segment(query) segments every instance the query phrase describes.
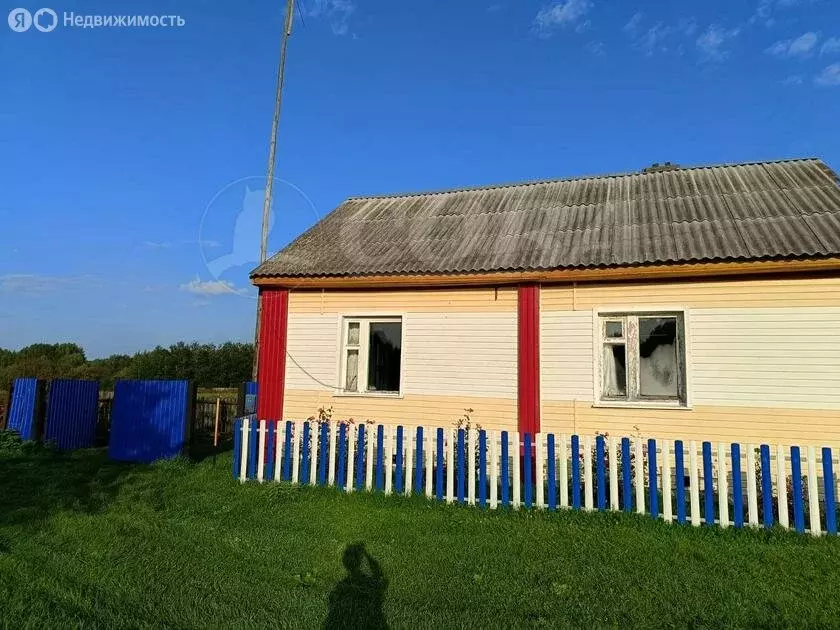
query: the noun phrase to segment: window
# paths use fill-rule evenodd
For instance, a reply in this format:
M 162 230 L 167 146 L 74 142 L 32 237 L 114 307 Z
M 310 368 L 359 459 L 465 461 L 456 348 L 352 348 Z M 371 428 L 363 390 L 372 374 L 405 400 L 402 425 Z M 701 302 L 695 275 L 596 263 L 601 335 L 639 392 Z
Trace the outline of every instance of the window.
M 601 402 L 653 402 L 687 405 L 684 313 L 661 313 L 599 314 L 599 340 L 598 379 Z
M 345 318 L 343 324 L 342 379 L 344 393 L 383 393 L 396 394 L 400 393 L 401 375 L 401 351 L 402 323 L 401 318 Z

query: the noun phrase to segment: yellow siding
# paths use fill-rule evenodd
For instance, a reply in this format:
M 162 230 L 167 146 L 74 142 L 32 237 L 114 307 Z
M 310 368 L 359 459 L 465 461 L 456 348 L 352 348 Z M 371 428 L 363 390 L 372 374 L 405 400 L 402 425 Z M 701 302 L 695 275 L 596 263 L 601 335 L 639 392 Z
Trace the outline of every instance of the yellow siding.
M 791 444 L 840 444 L 840 412 L 828 410 L 782 409 L 747 407 L 697 406 L 692 410 L 643 409 L 633 408 L 595 408 L 588 402 L 567 402 L 543 402 L 542 431 L 566 434 L 576 432 L 582 435 L 594 435 L 596 431 L 618 436 L 630 436 L 638 433 L 645 437 L 692 440 L 760 442 Z
M 547 286 L 542 287 L 542 307 L 543 311 L 560 310 L 584 310 L 621 304 L 644 306 L 678 305 L 691 308 L 738 307 L 752 308 L 805 307 L 840 307 L 840 277 L 826 278 L 802 278 L 735 280 L 659 283 L 580 284 L 573 287 L 569 285 Z
M 464 414 L 466 409 L 472 408 L 471 419 L 486 429 L 510 429 L 516 426 L 516 401 L 512 399 L 482 397 L 478 396 L 430 396 L 406 394 L 403 399 L 379 397 L 334 396 L 327 392 L 298 390 L 291 390 L 286 393 L 284 408 L 284 418 L 294 420 L 304 419 L 316 415 L 319 407 L 332 407 L 335 420 L 352 418 L 358 421 L 370 419 L 379 422 L 412 426 L 420 425 L 427 426 L 453 427 Z
M 344 291 L 290 291 L 289 312 L 294 314 L 317 313 L 346 313 L 363 314 L 367 311 L 379 313 L 384 312 L 402 313 L 407 312 L 517 312 L 517 289 L 509 287 L 495 289 L 489 288 L 422 290 Z

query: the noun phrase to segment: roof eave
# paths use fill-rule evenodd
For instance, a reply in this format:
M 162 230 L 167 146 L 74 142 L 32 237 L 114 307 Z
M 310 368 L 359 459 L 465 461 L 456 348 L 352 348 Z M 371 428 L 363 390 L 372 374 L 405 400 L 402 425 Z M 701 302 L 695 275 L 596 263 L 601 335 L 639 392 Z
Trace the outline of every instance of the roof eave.
M 688 279 L 738 276 L 773 275 L 834 272 L 840 271 L 840 257 L 825 257 L 821 258 L 795 258 L 751 261 L 729 261 L 703 262 L 546 270 L 443 274 L 408 274 L 304 276 L 256 276 L 251 278 L 253 285 L 262 288 L 317 289 L 353 289 L 418 288 L 513 285 L 527 283 L 613 282 L 649 280 Z

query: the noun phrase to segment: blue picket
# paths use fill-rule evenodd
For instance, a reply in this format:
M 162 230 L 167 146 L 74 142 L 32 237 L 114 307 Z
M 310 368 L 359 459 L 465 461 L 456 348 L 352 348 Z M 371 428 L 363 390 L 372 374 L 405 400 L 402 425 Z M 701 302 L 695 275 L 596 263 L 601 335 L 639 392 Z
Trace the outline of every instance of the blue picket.
M 625 437 L 621 439 L 622 459 L 622 479 L 623 501 L 623 508 L 626 513 L 632 511 L 631 473 L 630 439 Z
M 762 499 L 763 513 L 763 523 L 765 528 L 771 528 L 774 523 L 772 495 L 772 476 L 769 445 L 760 445 L 760 451 L 761 473 Z
M 443 487 L 444 479 L 444 432 L 443 428 L 437 428 L 437 457 L 436 480 L 436 496 L 437 500 L 442 500 L 444 491 Z
M 381 424 L 377 426 L 377 440 L 376 447 L 377 451 L 376 458 L 376 490 L 380 492 L 384 490 L 384 428 Z
M 275 457 L 276 429 L 276 421 L 266 421 L 266 444 L 264 464 L 264 469 L 263 480 L 274 481 Z
M 606 510 L 606 504 L 605 468 L 605 441 L 602 435 L 596 436 L 596 471 L 597 493 L 597 506 L 599 510 Z
M 706 525 L 710 526 L 714 524 L 715 520 L 713 479 L 711 443 L 707 441 L 702 443 L 704 484 L 704 520 Z
M 486 459 L 487 441 L 487 437 L 485 429 L 479 432 L 479 504 L 482 508 L 487 506 L 487 463 Z
M 509 494 L 510 486 L 509 455 L 509 440 L 507 431 L 502 431 L 501 436 L 501 495 L 502 505 L 506 507 L 509 506 L 510 500 Z
M 234 478 L 239 478 L 240 474 L 242 451 L 242 426 L 243 422 L 241 418 L 237 418 L 234 422 L 233 466 L 233 474 Z
M 825 447 L 822 450 L 823 475 L 824 481 L 825 507 L 826 517 L 826 532 L 833 534 L 837 534 L 835 485 L 834 478 L 832 456 L 831 448 Z
M 293 425 L 292 421 L 287 421 L 286 425 L 283 466 L 283 478 L 286 482 L 291 480 L 292 462 L 292 443 Z
M 459 503 L 465 503 L 465 477 L 466 465 L 465 458 L 465 433 L 464 429 L 458 429 L 457 436 L 457 463 L 456 467 L 457 473 L 457 499 Z
M 530 433 L 524 432 L 524 461 L 523 465 L 524 479 L 524 503 L 526 508 L 531 508 L 533 501 L 533 490 L 532 467 L 532 438 Z
M 360 490 L 364 487 L 364 479 L 365 473 L 364 469 L 365 459 L 365 425 L 360 423 L 358 430 L 356 456 L 356 488 Z
M 675 453 L 675 488 L 676 492 L 677 522 L 684 525 L 686 521 L 685 490 L 685 481 L 684 448 L 682 440 L 676 440 L 674 445 Z
M 346 432 L 347 426 L 344 422 L 339 425 L 338 448 L 338 469 L 336 483 L 342 489 L 346 488 L 346 473 L 347 469 L 346 464 Z
M 397 441 L 395 459 L 394 490 L 397 494 L 402 494 L 404 490 L 403 485 L 403 428 L 401 425 L 396 428 L 396 439 Z
M 250 429 L 249 433 L 247 471 L 247 478 L 252 480 L 256 479 L 258 451 L 259 435 L 258 431 L 259 427 L 259 422 L 253 419 L 250 423 Z
M 740 445 L 734 442 L 731 446 L 732 480 L 733 494 L 733 517 L 734 525 L 737 529 L 743 527 L 743 494 L 741 468 L 741 458 Z
M 572 435 L 571 440 L 571 455 L 572 477 L 572 506 L 575 510 L 580 509 L 581 503 L 580 472 L 580 458 L 579 435 Z
M 801 533 L 804 532 L 804 510 L 800 450 L 799 446 L 791 446 L 791 463 L 793 494 L 794 524 L 796 531 Z
M 299 480 L 302 485 L 308 483 L 310 466 L 310 423 L 305 421 L 303 428 L 303 434 L 301 448 L 301 458 L 300 475 Z
M 424 452 L 423 443 L 423 427 L 417 427 L 416 434 L 415 472 L 414 477 L 414 488 L 416 494 L 421 494 L 423 490 L 423 456 Z M 430 476 L 433 472 L 430 470 L 425 473 Z M 443 430 L 440 428 L 439 432 Z
M 547 469 L 548 497 L 548 506 L 549 510 L 555 510 L 557 506 L 556 467 L 555 438 L 554 434 L 548 434 L 547 439 L 547 458 L 548 456 Z
M 322 486 L 327 484 L 328 456 L 328 437 L 329 425 L 326 421 L 320 424 L 320 448 L 318 478 L 318 484 Z
M 658 518 L 659 512 L 657 472 L 657 464 L 656 441 L 653 439 L 648 439 L 648 463 L 649 495 L 650 513 L 653 519 Z

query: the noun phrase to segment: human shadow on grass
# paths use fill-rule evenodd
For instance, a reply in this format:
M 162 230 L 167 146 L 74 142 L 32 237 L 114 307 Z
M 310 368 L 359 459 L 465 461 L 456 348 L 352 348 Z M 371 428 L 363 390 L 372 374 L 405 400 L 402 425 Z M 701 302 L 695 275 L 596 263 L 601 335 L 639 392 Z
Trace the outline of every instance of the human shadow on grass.
M 388 582 L 380 565 L 366 550 L 364 543 L 354 543 L 345 548 L 342 560 L 347 572 L 346 576 L 335 586 L 330 594 L 328 614 L 324 624 L 324 630 L 343 628 L 387 629 L 388 625 L 383 609 L 383 604 Z M 367 571 L 362 567 L 366 561 Z

